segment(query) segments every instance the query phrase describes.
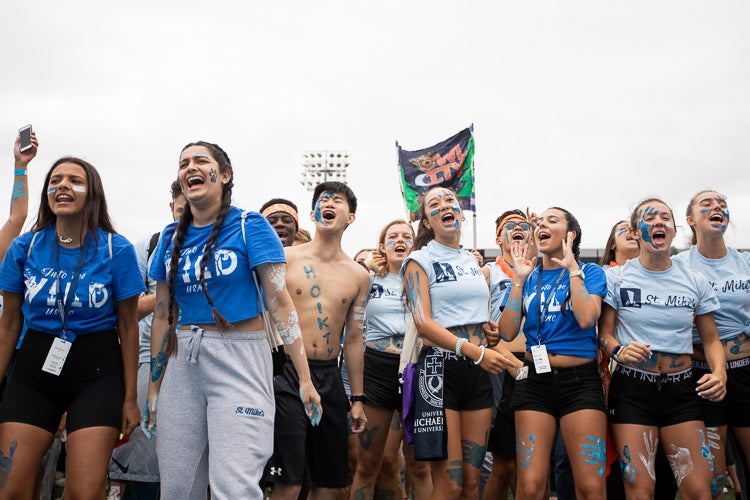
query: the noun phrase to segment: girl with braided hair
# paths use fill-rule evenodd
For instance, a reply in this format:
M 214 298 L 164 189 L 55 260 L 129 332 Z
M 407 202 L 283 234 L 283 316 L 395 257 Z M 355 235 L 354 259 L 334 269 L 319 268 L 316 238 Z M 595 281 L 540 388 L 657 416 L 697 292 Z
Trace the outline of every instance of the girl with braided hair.
M 156 306 L 152 327 L 152 359 L 148 401 L 143 413 L 143 427 L 148 436 L 155 434 L 157 408 L 160 423 L 157 443 L 163 499 L 205 498 L 209 482 L 213 498 L 263 498 L 259 483 L 265 464 L 272 454 L 275 411 L 271 360 L 261 315 L 264 300 L 300 378 L 300 397 L 312 419 L 321 401 L 311 381 L 297 316 L 285 285 L 285 257 L 281 243 L 266 219 L 256 212 L 244 212 L 230 204 L 234 173 L 227 154 L 216 144 L 195 141 L 182 148 L 177 176 L 188 204 L 181 218 L 163 231 L 149 274 L 157 281 Z M 259 298 L 253 274 L 257 277 L 263 296 Z

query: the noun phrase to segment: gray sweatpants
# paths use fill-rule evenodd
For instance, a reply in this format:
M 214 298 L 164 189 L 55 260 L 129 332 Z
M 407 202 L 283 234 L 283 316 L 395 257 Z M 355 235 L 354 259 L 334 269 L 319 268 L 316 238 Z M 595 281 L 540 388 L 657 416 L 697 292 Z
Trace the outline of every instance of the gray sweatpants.
M 265 465 L 273 451 L 274 418 L 275 412 L 270 351 L 264 332 L 234 332 L 224 333 L 194 327 L 190 330 L 178 330 L 178 353 L 169 359 L 159 396 L 157 410 L 157 449 L 161 480 L 161 498 L 165 500 L 205 499 L 207 486 L 210 482 L 212 499 L 263 499 L 259 485 Z

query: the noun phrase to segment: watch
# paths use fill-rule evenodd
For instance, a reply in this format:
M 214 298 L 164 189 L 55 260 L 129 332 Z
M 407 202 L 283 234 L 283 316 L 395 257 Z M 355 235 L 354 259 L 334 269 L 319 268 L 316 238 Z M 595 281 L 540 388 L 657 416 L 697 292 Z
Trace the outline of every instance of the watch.
M 351 403 L 359 402 L 366 403 L 368 400 L 367 396 L 364 394 L 360 395 L 351 395 L 349 399 Z
M 579 270 L 575 271 L 570 273 L 570 277 L 571 279 L 577 277 L 583 280 L 585 279 L 585 276 L 583 271 L 580 267 Z

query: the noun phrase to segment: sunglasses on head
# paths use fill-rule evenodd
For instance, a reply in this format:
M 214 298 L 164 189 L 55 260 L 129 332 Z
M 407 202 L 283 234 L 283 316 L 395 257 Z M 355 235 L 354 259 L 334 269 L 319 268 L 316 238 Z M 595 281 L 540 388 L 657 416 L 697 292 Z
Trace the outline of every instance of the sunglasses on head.
M 530 223 L 526 222 L 508 221 L 503 225 L 503 229 L 507 231 L 513 231 L 516 227 L 520 227 L 524 231 L 529 231 L 531 227 Z

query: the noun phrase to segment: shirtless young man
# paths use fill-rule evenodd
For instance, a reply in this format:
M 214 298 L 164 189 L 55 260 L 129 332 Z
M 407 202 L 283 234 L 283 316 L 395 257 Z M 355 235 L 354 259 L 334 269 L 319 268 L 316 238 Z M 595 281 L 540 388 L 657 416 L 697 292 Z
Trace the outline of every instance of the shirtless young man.
M 352 392 L 351 431 L 357 433 L 365 429 L 366 419 L 363 407 L 363 328 L 364 310 L 370 286 L 369 274 L 342 251 L 341 242 L 343 232 L 355 219 L 357 200 L 350 188 L 341 182 L 325 182 L 316 187 L 313 197 L 311 218 L 315 224 L 316 231 L 311 243 L 286 248 L 287 268 L 287 287 L 299 316 L 299 322 L 314 384 L 322 398 L 323 414 L 319 426 L 313 427 L 300 401 L 297 375 L 288 362 L 282 375 L 274 378 L 276 408 L 274 454 L 267 467 L 266 479 L 273 482 L 272 499 L 296 499 L 303 483 L 311 486 L 311 499 L 335 498 L 337 491 L 351 483 L 347 458 L 347 412 L 349 406 L 337 362 L 341 347 L 341 339 L 344 334 L 343 348 Z

